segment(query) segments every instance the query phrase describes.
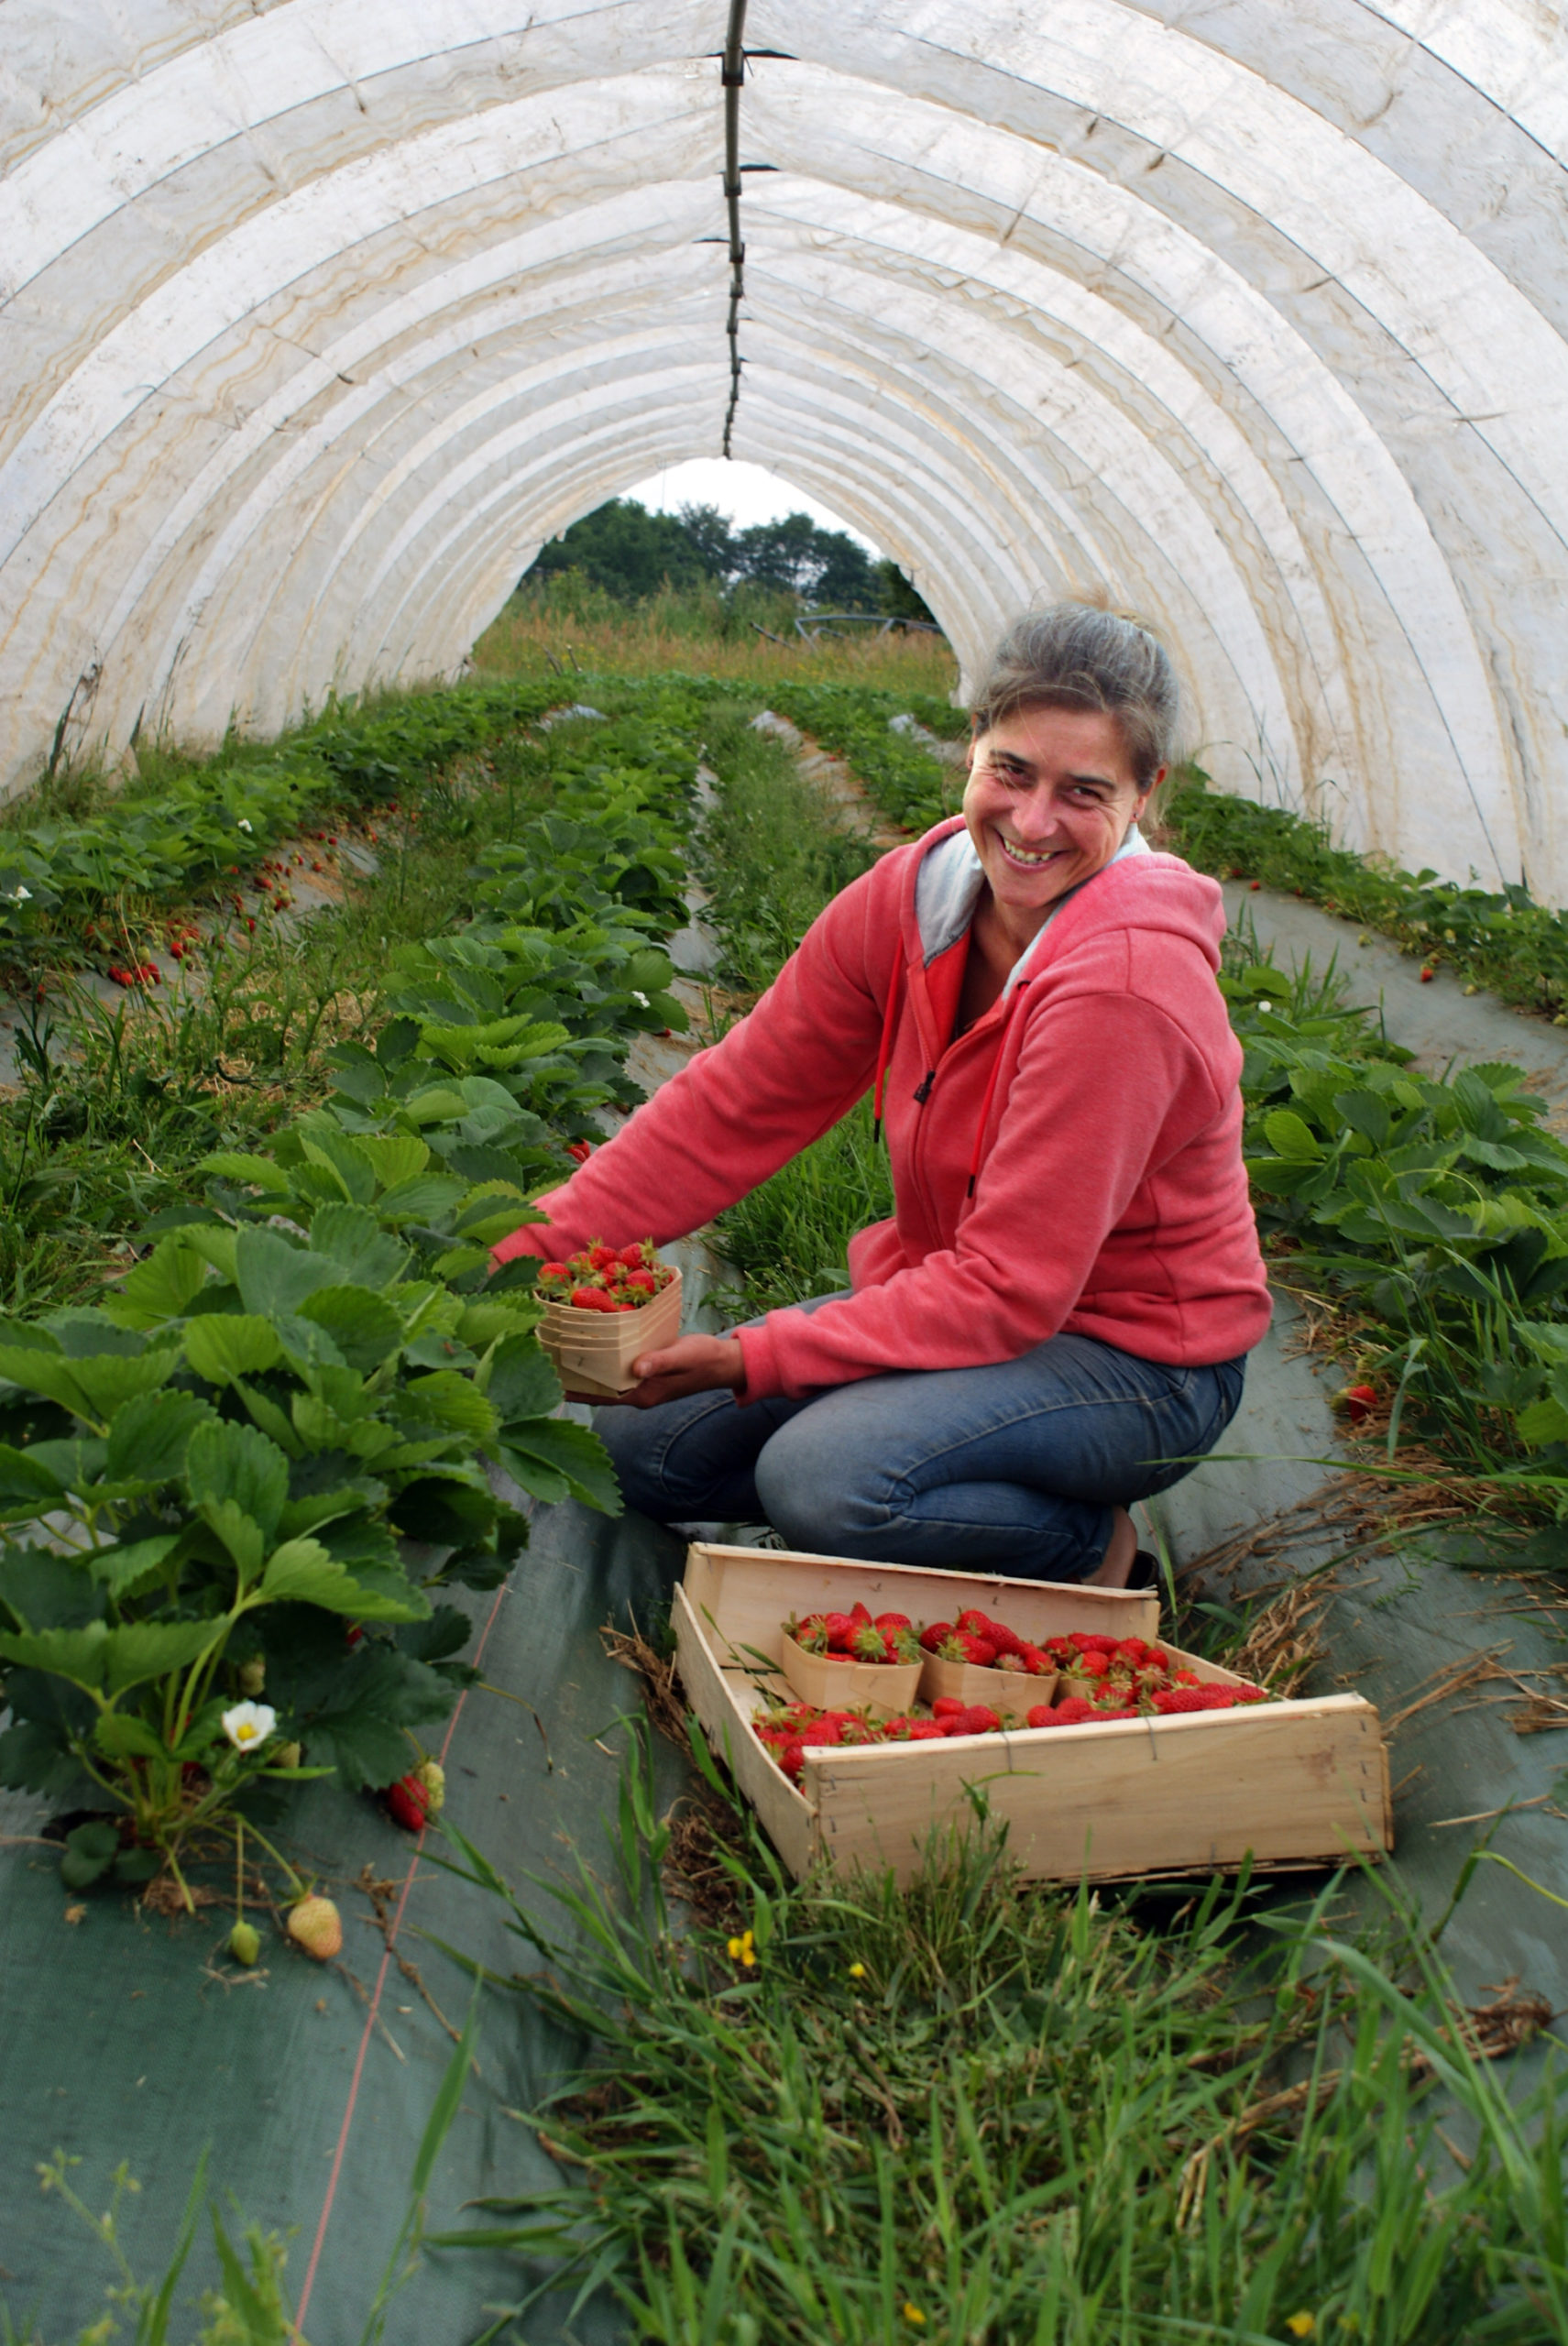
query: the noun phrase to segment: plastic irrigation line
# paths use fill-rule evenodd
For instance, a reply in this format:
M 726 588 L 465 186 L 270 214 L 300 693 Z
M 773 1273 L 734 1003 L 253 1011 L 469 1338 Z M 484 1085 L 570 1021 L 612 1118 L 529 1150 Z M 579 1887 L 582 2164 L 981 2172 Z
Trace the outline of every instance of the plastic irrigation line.
M 223 1957 L 232 1910 L 220 1906 L 176 1922 L 144 1915 L 125 1893 L 64 1892 L 55 1852 L 16 1836 L 0 1853 L 0 2293 L 20 2336 L 59 2346 L 103 2314 L 113 2263 L 57 2195 L 41 2192 L 38 2166 L 60 2149 L 79 2161 L 71 2182 L 94 2212 L 109 2205 L 112 2171 L 124 2160 L 141 2188 L 122 2205 L 121 2242 L 138 2278 L 158 2278 L 171 2254 L 200 2153 L 210 2147 L 209 2185 L 252 2220 L 290 2238 L 286 2284 L 311 2346 L 351 2346 L 360 2334 L 406 2207 L 411 2167 L 454 2045 L 405 1962 L 455 2029 L 468 2010 L 468 1979 L 422 1935 L 432 1933 L 507 1977 L 538 1960 L 505 1926 L 499 1902 L 441 1870 L 371 1803 L 321 1783 L 301 1796 L 287 1847 L 339 1902 L 345 1936 L 340 1963 L 319 1965 L 295 1951 L 263 1917 L 262 1961 L 247 1979 Z M 472 1597 L 486 1677 L 537 1710 L 472 1689 L 453 1723 L 444 1755 L 450 1814 L 512 1883 L 560 1869 L 568 1838 L 594 1852 L 616 1807 L 622 1717 L 641 1708 L 638 1684 L 603 1652 L 600 1625 L 648 1619 L 680 1569 L 681 1544 L 636 1517 L 615 1523 L 568 1505 L 537 1510 L 532 1544 L 503 1591 Z M 487 2193 L 522 2195 L 555 2186 L 561 2176 L 512 2111 L 532 2107 L 576 2068 L 580 2052 L 515 1998 L 493 1988 L 481 1993 L 476 2063 L 428 2194 L 431 2230 L 464 2223 L 463 2203 Z M 433 2250 L 393 2307 L 387 2335 L 429 2346 L 464 2346 L 486 2326 L 483 2311 L 525 2293 L 521 2266 L 489 2253 Z M 219 2278 L 205 2220 L 179 2289 L 175 2338 L 195 2333 L 195 2303 Z M 576 2318 L 572 2337 L 594 2346 L 623 2334 L 619 2315 L 602 2306 Z M 9 1801 L 6 1836 L 36 1834 L 48 1808 Z M 531 2346 L 557 2338 L 559 2315 L 543 2304 L 527 2317 Z M 677 1755 L 659 1746 L 665 1799 L 679 1788 Z M 562 1935 L 543 1893 L 531 1902 L 544 1925 Z

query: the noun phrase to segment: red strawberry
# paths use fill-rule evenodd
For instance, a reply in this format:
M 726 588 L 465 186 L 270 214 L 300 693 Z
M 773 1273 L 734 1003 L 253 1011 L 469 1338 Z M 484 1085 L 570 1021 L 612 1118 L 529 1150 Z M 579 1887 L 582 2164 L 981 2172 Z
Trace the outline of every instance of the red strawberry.
M 910 1729 L 908 1740 L 942 1739 L 945 1730 L 942 1725 L 935 1719 L 916 1721 Z
M 580 1165 L 586 1163 L 593 1152 L 593 1145 L 586 1141 L 578 1141 L 565 1145 L 565 1154 Z
M 976 1705 L 966 1708 L 957 1716 L 946 1722 L 943 1732 L 949 1737 L 1000 1731 L 1002 1724 L 999 1715 L 986 1705 Z
M 939 1720 L 944 1720 L 962 1715 L 967 1706 L 959 1698 L 938 1696 L 933 1701 L 931 1707 L 934 1717 Z
M 1080 1652 L 1098 1651 L 1108 1656 L 1115 1652 L 1119 1640 L 1102 1633 L 1088 1633 L 1075 1632 L 1070 1634 L 1069 1642 Z
M 856 1660 L 881 1663 L 896 1657 L 890 1653 L 889 1642 L 872 1622 L 856 1625 L 850 1639 L 850 1650 Z
M 1027 1725 L 1032 1728 L 1047 1727 L 1060 1723 L 1058 1714 L 1050 1705 L 1042 1704 L 1032 1706 L 1026 1715 Z
M 605 1270 L 620 1262 L 618 1251 L 600 1243 L 593 1245 L 587 1251 L 587 1261 L 594 1270 Z
M 852 1608 L 850 1617 L 857 1627 L 865 1626 L 874 1626 L 869 1610 L 862 1602 L 857 1600 Z
M 1201 1711 L 1208 1707 L 1203 1689 L 1196 1686 L 1174 1688 L 1156 1693 L 1152 1698 L 1156 1714 L 1162 1716 L 1175 1716 Z
M 537 1277 L 542 1279 L 549 1278 L 565 1281 L 570 1277 L 565 1264 L 555 1262 L 545 1262 L 541 1265 Z
M 778 1756 L 778 1763 L 782 1770 L 791 1779 L 798 1779 L 802 1772 L 804 1764 L 805 1742 L 797 1738 L 786 1743 Z
M 1054 1715 L 1048 1723 L 1055 1726 L 1062 1726 L 1083 1723 L 1093 1720 L 1099 1716 L 1093 1704 L 1082 1697 L 1069 1695 L 1055 1706 Z
M 1362 1423 L 1376 1406 L 1377 1398 L 1375 1387 L 1364 1383 L 1347 1387 L 1340 1398 L 1345 1413 L 1353 1424 Z
M 1022 1653 L 1025 1641 L 1007 1626 L 992 1620 L 979 1634 L 993 1646 L 999 1658 Z
M 919 1644 L 928 1652 L 936 1653 L 945 1640 L 954 1635 L 954 1624 L 943 1622 L 938 1622 L 929 1625 L 919 1633 Z
M 646 1267 L 646 1259 L 643 1247 L 640 1243 L 620 1249 L 620 1261 L 629 1269 L 641 1269 Z
M 959 1615 L 955 1625 L 957 1628 L 982 1637 L 988 1637 L 991 1626 L 987 1617 L 977 1608 L 969 1608 Z
M 1074 1666 L 1073 1674 L 1096 1679 L 1102 1678 L 1110 1669 L 1109 1657 L 1099 1651 L 1088 1651 L 1080 1654 Z
M 637 1290 L 651 1297 L 657 1292 L 657 1282 L 652 1273 L 646 1270 L 638 1270 L 629 1273 L 625 1281 L 626 1288 Z
M 954 1630 L 943 1643 L 939 1652 L 940 1659 L 966 1662 L 978 1667 L 991 1667 L 995 1660 L 995 1649 L 986 1640 L 961 1628 Z
M 382 1794 L 383 1803 L 392 1821 L 411 1833 L 421 1832 L 427 1821 L 430 1796 L 428 1788 L 417 1774 L 411 1771 L 408 1775 L 384 1789 Z
M 853 1638 L 857 1625 L 851 1617 L 841 1612 L 829 1612 L 824 1617 L 824 1624 L 829 1646 L 844 1650 L 848 1650 Z
M 1040 1648 L 1025 1642 L 1018 1658 L 1024 1668 L 1031 1675 L 1050 1675 L 1057 1666 L 1053 1660 Z
M 608 1294 L 602 1289 L 579 1287 L 573 1291 L 569 1299 L 573 1308 L 604 1312 L 612 1310 L 616 1308 Z
M 912 1626 L 909 1617 L 894 1612 L 885 1612 L 875 1617 L 875 1627 L 884 1634 L 902 1629 L 909 1629 Z

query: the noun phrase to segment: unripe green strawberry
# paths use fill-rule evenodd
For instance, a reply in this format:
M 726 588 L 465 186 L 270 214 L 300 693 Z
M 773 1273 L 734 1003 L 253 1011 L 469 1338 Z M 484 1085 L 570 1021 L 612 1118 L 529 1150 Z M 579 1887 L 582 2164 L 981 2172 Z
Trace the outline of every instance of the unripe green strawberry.
M 273 1759 L 273 1765 L 279 1768 L 288 1770 L 297 1769 L 302 1763 L 302 1749 L 298 1741 L 282 1744 L 278 1749 Z
M 250 1699 L 259 1696 L 264 1690 L 266 1682 L 266 1663 L 264 1658 L 256 1657 L 241 1664 L 237 1674 L 239 1690 L 244 1696 Z
M 229 1951 L 238 1962 L 247 1967 L 252 1966 L 258 1961 L 260 1946 L 259 1935 L 253 1925 L 242 1918 L 234 1924 L 229 1940 Z
M 303 1951 L 318 1961 L 328 1961 L 340 1953 L 344 1940 L 339 1911 L 332 1901 L 313 1893 L 298 1902 L 289 1913 L 287 1925 L 290 1935 Z
M 428 1759 L 415 1772 L 426 1789 L 428 1796 L 428 1814 L 433 1817 L 440 1814 L 444 1805 L 445 1787 L 444 1770 L 437 1761 Z

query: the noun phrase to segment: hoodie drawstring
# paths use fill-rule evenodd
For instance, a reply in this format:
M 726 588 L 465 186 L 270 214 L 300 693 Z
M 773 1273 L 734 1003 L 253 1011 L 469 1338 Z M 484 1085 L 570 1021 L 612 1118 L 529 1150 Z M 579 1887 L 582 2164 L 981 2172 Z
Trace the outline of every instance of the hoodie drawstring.
M 905 970 L 904 956 L 901 939 L 894 959 L 881 1035 L 873 1090 L 873 1146 L 881 1136 L 883 1095 Z
M 998 1038 L 994 1056 L 975 1132 L 966 1189 L 966 1199 L 973 1200 L 982 1158 L 984 1138 L 1004 1056 L 1008 1030 L 1014 1012 L 1028 981 L 1025 977 L 1017 981 Z

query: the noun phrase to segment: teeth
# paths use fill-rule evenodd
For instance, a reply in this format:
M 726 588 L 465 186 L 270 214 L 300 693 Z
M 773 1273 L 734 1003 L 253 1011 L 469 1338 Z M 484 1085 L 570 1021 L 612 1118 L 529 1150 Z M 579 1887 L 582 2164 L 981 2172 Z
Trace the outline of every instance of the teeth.
M 1005 852 L 1015 861 L 1034 866 L 1043 865 L 1055 858 L 1058 850 L 1034 851 L 1024 850 L 998 835 L 1001 843 Z

